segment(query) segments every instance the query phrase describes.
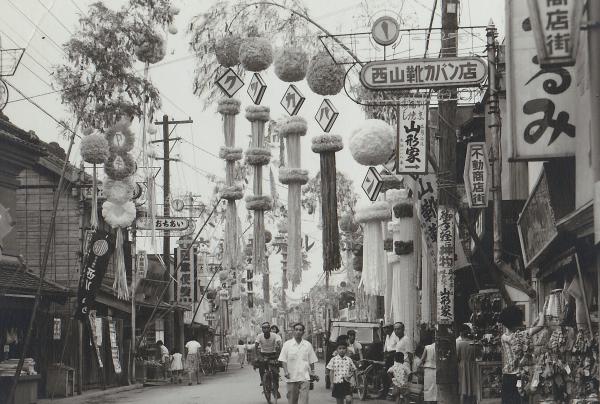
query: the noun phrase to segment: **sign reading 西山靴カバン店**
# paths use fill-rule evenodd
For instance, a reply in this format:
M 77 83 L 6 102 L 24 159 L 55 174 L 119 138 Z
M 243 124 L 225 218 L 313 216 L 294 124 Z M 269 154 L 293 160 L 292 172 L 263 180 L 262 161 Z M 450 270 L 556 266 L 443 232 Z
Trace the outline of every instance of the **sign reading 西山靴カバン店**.
M 458 88 L 479 86 L 487 78 L 487 63 L 482 59 L 475 56 L 463 57 L 428 58 L 414 59 L 400 59 L 369 62 L 362 68 L 360 74 L 360 80 L 365 87 L 374 90 L 399 89 L 424 89 L 450 87 Z

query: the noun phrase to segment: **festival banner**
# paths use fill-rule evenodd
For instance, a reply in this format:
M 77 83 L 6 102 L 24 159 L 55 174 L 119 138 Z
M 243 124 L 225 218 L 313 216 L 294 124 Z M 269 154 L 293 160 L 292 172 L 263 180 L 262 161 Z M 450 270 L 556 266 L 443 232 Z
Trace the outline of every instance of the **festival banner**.
M 400 117 L 401 123 L 399 132 L 398 161 L 398 174 L 422 174 L 427 173 L 427 168 L 428 164 L 427 159 L 428 144 L 427 135 L 427 106 L 423 103 L 413 102 L 407 106 L 401 107 Z
M 108 317 L 109 331 L 110 342 L 111 348 L 111 354 L 114 367 L 116 374 L 120 374 L 122 371 L 120 363 L 120 358 L 116 332 L 115 322 L 112 318 Z
M 83 268 L 80 278 L 78 287 L 77 308 L 75 315 L 80 321 L 85 321 L 90 311 L 94 304 L 97 292 L 101 284 L 114 248 L 114 243 L 111 235 L 105 231 L 96 230 L 91 235 L 87 244 L 87 250 Z
M 455 246 L 454 242 L 455 234 L 455 224 L 454 222 L 455 212 L 453 208 L 449 206 L 439 206 L 437 234 L 437 322 L 440 324 L 452 324 L 454 320 L 454 278 Z
M 94 348 L 99 367 L 99 368 L 103 368 L 103 363 L 102 361 L 98 343 L 98 335 L 102 336 L 102 327 L 98 332 L 97 328 L 97 324 L 98 324 L 95 310 L 90 310 L 88 316 L 86 317 L 89 323 L 90 328 L 91 342 Z M 100 320 L 100 324 L 102 324 L 101 319 Z
M 415 178 L 415 192 L 417 200 L 417 209 L 419 221 L 426 243 L 428 256 L 428 262 L 433 269 L 437 263 L 437 234 L 438 230 L 437 215 L 438 202 L 437 199 L 437 182 L 434 174 L 429 174 L 420 176 Z

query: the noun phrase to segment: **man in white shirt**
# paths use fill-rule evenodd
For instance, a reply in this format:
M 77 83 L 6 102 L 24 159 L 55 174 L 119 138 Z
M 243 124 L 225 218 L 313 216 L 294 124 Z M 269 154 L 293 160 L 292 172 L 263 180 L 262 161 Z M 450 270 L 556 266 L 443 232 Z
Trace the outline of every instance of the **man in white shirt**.
M 402 352 L 404 355 L 405 361 L 412 370 L 413 354 L 414 350 L 411 344 L 409 338 L 405 334 L 405 325 L 401 322 L 396 322 L 394 325 L 394 334 L 397 339 L 395 346 L 395 352 Z
M 301 323 L 296 323 L 293 327 L 293 332 L 294 338 L 284 342 L 279 359 L 283 367 L 285 376 L 287 380 L 288 390 L 287 396 L 288 400 L 288 404 L 308 404 L 310 380 L 318 380 L 314 372 L 314 365 L 318 360 L 311 343 L 302 339 L 306 327 Z
M 202 344 L 195 340 L 191 340 L 186 343 L 185 348 L 185 363 L 189 376 L 189 380 L 188 385 L 192 385 L 192 378 L 195 373 L 197 384 L 200 384 L 199 367 L 199 361 L 198 354 Z
M 362 344 L 356 340 L 356 330 L 350 330 L 347 332 L 348 340 L 348 355 L 351 359 L 356 360 L 363 360 Z
M 394 362 L 394 357 L 399 339 L 393 331 L 395 327 L 391 324 L 387 324 L 384 329 L 386 336 L 383 349 L 384 353 L 385 369 L 388 369 L 393 366 Z M 387 377 L 383 377 L 383 386 L 378 398 L 385 398 L 391 384 L 391 380 Z

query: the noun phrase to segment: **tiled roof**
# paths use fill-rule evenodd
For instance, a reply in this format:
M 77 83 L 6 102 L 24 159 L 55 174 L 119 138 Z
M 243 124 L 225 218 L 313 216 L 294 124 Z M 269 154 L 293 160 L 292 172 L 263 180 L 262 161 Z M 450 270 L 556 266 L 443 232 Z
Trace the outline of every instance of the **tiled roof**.
M 0 296 L 3 294 L 12 294 L 35 295 L 39 283 L 40 277 L 32 272 L 28 271 L 21 263 L 17 257 L 4 255 L 0 257 Z M 46 296 L 63 299 L 67 297 L 68 293 L 67 289 L 51 281 L 43 280 L 41 291 L 42 296 Z

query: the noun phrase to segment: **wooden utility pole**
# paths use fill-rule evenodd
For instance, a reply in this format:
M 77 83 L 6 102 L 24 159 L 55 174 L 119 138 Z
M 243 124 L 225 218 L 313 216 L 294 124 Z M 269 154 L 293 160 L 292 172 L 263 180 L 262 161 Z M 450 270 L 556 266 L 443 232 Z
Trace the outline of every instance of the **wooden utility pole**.
M 162 126 L 163 132 L 163 136 L 162 140 L 151 141 L 150 143 L 163 143 L 163 157 L 158 159 L 164 160 L 163 177 L 163 216 L 170 217 L 170 161 L 177 161 L 179 160 L 170 158 L 170 153 L 171 147 L 169 142 L 180 140 L 179 137 L 170 138 L 169 125 L 188 124 L 194 123 L 191 119 L 178 121 L 173 120 L 169 121 L 168 116 L 164 115 L 162 121 L 155 121 L 154 124 Z M 179 312 L 172 311 L 169 313 L 168 326 L 169 333 L 172 339 L 171 346 L 175 347 L 183 352 L 183 319 Z M 170 262 L 171 262 L 170 253 L 171 255 L 170 236 L 169 231 L 165 231 L 163 239 L 163 258 L 166 269 L 169 273 L 168 276 L 172 276 Z M 169 301 L 174 302 L 174 283 L 171 283 L 169 289 Z M 176 328 L 179 338 L 175 338 L 176 332 Z
M 439 120 L 439 159 L 438 182 L 439 197 L 438 206 L 438 224 L 442 213 L 453 214 L 457 209 L 456 174 L 456 148 L 457 140 L 456 115 L 457 109 L 456 90 L 452 89 L 450 100 L 439 102 L 438 112 Z M 457 381 L 456 376 L 458 372 L 456 358 L 455 340 L 453 332 L 454 310 L 453 303 L 454 285 L 453 278 L 448 289 L 450 296 L 450 320 L 442 320 L 438 314 L 438 327 L 436 335 L 436 371 L 438 392 L 437 398 L 439 404 L 452 403 L 458 403 Z M 441 58 L 457 56 L 458 14 L 459 0 L 442 0 L 441 4 L 442 21 Z M 441 283 L 438 278 L 438 288 Z M 438 296 L 438 305 L 440 305 L 440 300 Z M 452 272 L 450 278 L 454 277 Z M 438 271 L 440 266 L 438 261 Z M 439 289 L 436 293 L 440 294 Z

